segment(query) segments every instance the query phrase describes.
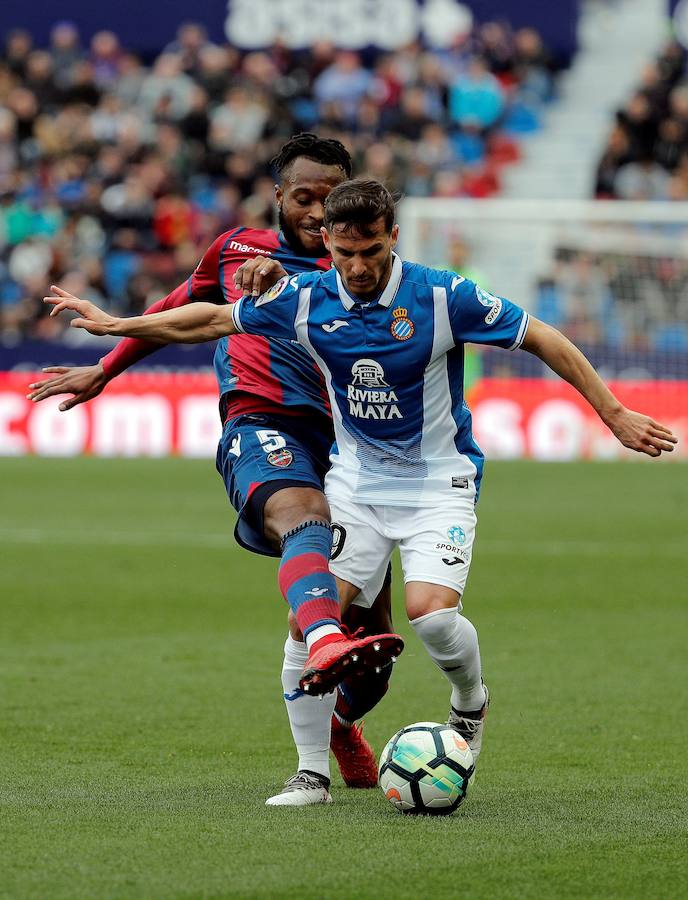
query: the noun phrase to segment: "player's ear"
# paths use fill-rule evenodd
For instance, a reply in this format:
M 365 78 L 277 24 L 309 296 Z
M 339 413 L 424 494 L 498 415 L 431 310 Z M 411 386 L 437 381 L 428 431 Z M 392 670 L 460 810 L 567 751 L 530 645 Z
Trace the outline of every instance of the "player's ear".
M 331 245 L 329 232 L 327 230 L 324 226 L 321 226 L 321 234 L 325 248 L 330 252 Z
M 391 248 L 394 249 L 398 243 L 399 227 L 397 223 L 393 227 L 391 234 Z
M 275 192 L 275 198 L 277 206 L 281 210 L 282 205 L 283 201 L 283 190 L 280 184 L 275 184 L 274 188 Z

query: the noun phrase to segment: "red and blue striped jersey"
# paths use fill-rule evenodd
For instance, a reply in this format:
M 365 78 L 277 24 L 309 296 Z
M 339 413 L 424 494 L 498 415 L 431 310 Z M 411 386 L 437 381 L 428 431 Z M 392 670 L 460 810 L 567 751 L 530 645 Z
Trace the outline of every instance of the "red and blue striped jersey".
M 327 393 L 322 375 L 308 353 L 297 343 L 285 340 L 273 340 L 251 335 L 233 335 L 221 339 L 216 346 L 214 365 L 220 393 L 228 402 L 228 415 L 263 412 L 288 412 L 305 406 L 330 416 Z M 183 284 L 146 310 L 146 314 L 182 306 L 193 301 L 234 302 L 241 296 L 234 287 L 234 273 L 239 266 L 250 258 L 260 255 L 278 260 L 289 275 L 329 269 L 331 265 L 330 257 L 318 258 L 297 255 L 288 245 L 282 236 L 271 230 L 259 230 L 240 227 L 223 233 L 211 244 L 193 273 Z M 161 346 L 137 339 L 125 338 L 101 361 L 110 379 Z

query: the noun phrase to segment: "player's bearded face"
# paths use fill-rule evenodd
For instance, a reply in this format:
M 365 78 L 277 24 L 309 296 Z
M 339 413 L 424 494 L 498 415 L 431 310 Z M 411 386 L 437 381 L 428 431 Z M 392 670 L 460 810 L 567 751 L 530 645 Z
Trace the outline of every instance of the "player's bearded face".
M 305 158 L 297 158 L 286 172 L 282 184 L 276 188 L 279 226 L 288 244 L 296 251 L 310 256 L 324 256 L 326 252 L 321 234 L 324 212 L 324 203 L 331 190 L 344 180 L 344 172 L 337 166 L 327 166 Z
M 323 239 L 348 292 L 353 296 L 363 300 L 374 300 L 384 289 L 390 276 L 392 265 L 392 251 L 396 245 L 398 237 L 398 226 L 394 225 L 392 232 L 388 231 L 381 216 L 371 227 L 366 229 L 366 234 L 362 234 L 353 228 L 347 229 L 343 224 L 336 224 L 330 233 L 323 228 Z

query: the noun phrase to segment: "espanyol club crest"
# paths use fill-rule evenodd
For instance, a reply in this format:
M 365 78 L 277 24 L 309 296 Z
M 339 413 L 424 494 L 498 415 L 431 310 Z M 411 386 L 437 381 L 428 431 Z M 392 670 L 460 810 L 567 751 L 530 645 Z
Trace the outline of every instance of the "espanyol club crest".
M 397 340 L 404 342 L 410 339 L 413 335 L 415 331 L 415 326 L 408 316 L 408 309 L 401 307 L 397 307 L 392 311 L 393 321 L 390 328 L 392 336 Z
M 267 456 L 268 463 L 279 468 L 285 468 L 291 465 L 293 461 L 293 454 L 289 449 L 284 448 L 271 451 Z

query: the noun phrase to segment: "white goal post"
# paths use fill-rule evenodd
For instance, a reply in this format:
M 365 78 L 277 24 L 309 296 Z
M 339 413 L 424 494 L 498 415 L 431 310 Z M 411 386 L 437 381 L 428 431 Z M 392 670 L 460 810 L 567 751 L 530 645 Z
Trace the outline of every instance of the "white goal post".
M 533 289 L 537 278 L 546 271 L 558 244 L 570 244 L 588 252 L 617 250 L 622 253 L 688 260 L 688 203 L 650 202 L 527 200 L 492 199 L 480 200 L 441 198 L 406 198 L 399 204 L 400 246 L 404 258 L 433 266 L 450 264 L 450 245 L 455 238 L 465 243 L 469 258 L 469 268 L 485 273 L 490 281 L 488 288 L 528 307 L 533 297 Z

